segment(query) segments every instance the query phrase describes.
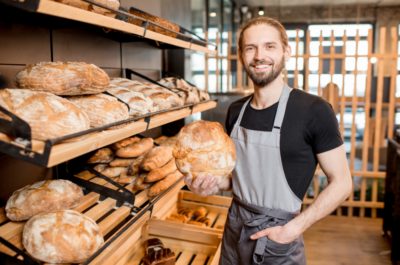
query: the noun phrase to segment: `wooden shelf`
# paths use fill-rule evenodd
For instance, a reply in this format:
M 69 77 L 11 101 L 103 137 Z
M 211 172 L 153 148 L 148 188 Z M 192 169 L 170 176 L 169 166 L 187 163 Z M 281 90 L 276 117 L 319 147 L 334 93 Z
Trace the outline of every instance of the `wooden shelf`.
M 103 27 L 141 36 L 144 36 L 144 28 L 129 23 L 92 12 L 81 9 L 60 3 L 50 0 L 40 0 L 39 6 L 36 12 L 39 13 L 73 20 Z M 144 38 L 187 49 L 203 52 L 208 54 L 217 55 L 217 51 L 199 45 L 189 43 L 191 42 L 181 40 L 164 35 L 148 30 L 147 30 Z
M 120 129 L 112 130 L 107 130 L 90 133 L 88 138 L 80 141 L 56 144 L 52 147 L 46 167 L 51 167 L 67 161 L 100 148 L 106 146 L 133 135 L 138 134 L 147 130 L 147 123 L 142 119 L 131 123 Z M 191 115 L 191 114 L 211 109 L 216 107 L 217 103 L 216 101 L 209 101 L 194 106 L 192 112 L 189 107 L 160 114 L 151 117 L 150 123 L 148 129 L 155 128 L 186 117 Z M 33 140 L 32 143 L 32 150 L 40 154 L 43 154 L 46 142 Z M 0 140 L 6 142 L 11 143 L 11 139 L 7 135 L 0 133 Z M 34 159 L 32 159 L 32 163 L 35 163 Z

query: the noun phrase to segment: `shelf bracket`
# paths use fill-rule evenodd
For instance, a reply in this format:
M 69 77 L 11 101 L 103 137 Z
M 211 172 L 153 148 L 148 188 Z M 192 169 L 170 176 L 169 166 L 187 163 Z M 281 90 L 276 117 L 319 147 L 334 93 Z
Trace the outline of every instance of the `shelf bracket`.
M 151 118 L 151 116 L 147 116 L 146 118 L 145 116 L 144 123 L 145 121 L 147 123 L 146 132 L 149 128 Z
M 144 33 L 142 37 L 145 37 L 147 31 L 148 23 L 149 25 L 149 21 L 147 18 L 146 20 L 142 25 L 142 26 L 144 29 Z

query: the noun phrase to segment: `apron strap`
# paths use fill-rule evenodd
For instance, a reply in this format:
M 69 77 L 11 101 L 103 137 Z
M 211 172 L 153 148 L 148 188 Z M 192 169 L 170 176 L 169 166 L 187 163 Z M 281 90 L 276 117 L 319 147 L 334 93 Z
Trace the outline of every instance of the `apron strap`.
M 280 132 L 283 121 L 288 100 L 290 93 L 290 89 L 286 83 L 284 83 L 283 90 L 279 100 L 277 112 L 276 114 L 272 132 L 275 133 L 280 134 Z
M 239 127 L 245 110 L 247 106 L 253 97 L 253 94 L 245 103 L 242 107 L 238 118 L 236 122 L 236 123 Z

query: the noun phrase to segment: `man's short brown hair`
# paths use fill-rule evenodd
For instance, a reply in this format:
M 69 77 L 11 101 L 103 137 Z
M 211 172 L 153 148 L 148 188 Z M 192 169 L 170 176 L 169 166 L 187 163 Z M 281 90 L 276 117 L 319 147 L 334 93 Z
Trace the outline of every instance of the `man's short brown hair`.
M 244 24 L 243 25 L 241 29 L 240 34 L 238 41 L 238 50 L 242 51 L 243 39 L 243 35 L 245 30 L 253 26 L 258 25 L 264 24 L 275 28 L 279 32 L 282 45 L 284 51 L 287 48 L 288 44 L 288 38 L 285 29 L 281 23 L 274 19 L 265 17 L 260 17 L 251 20 Z

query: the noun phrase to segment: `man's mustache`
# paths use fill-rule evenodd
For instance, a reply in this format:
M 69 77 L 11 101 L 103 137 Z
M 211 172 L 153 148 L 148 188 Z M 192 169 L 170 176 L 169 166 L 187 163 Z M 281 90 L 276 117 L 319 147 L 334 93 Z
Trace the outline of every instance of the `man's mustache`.
M 249 66 L 253 66 L 252 67 L 257 65 L 264 64 L 271 64 L 273 67 L 274 63 L 272 61 L 268 61 L 262 60 L 260 61 L 255 61 L 249 64 Z

